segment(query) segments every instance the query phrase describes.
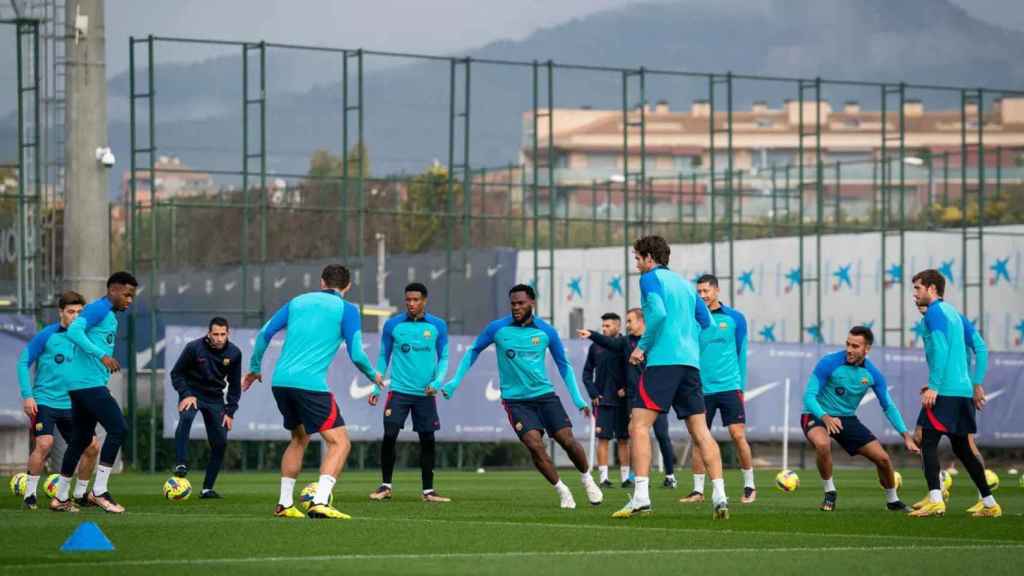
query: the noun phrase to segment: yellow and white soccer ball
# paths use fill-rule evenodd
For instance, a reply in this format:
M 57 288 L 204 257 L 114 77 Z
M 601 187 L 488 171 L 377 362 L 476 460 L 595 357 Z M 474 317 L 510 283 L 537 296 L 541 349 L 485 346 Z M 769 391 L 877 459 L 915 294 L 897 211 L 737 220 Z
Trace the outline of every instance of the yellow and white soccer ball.
M 894 471 L 893 476 L 894 474 L 894 489 L 900 489 L 902 485 L 902 476 L 900 472 Z
M 45 493 L 48 497 L 52 498 L 56 497 L 59 479 L 60 475 L 55 473 L 48 476 L 45 481 L 43 488 Z
M 792 471 L 787 469 L 779 472 L 775 479 L 776 486 L 782 491 L 788 493 L 796 491 L 799 486 L 800 481 L 798 475 Z
M 21 472 L 12 476 L 9 484 L 12 494 L 19 497 L 25 496 L 27 490 L 28 478 L 28 474 Z
M 992 491 L 996 491 L 1000 484 L 1000 479 L 997 473 L 990 469 L 985 469 L 985 478 L 989 488 Z
M 944 490 L 950 491 L 953 485 L 953 477 L 948 471 L 944 470 L 940 472 L 940 482 Z
M 300 493 L 299 502 L 302 509 L 308 511 L 312 505 L 318 488 L 318 482 L 312 482 L 305 486 Z M 328 499 L 328 505 L 333 504 L 334 497 L 332 492 Z
M 185 478 L 175 477 L 171 477 L 163 484 L 163 494 L 166 499 L 174 501 L 186 500 L 192 493 L 192 487 L 189 481 Z

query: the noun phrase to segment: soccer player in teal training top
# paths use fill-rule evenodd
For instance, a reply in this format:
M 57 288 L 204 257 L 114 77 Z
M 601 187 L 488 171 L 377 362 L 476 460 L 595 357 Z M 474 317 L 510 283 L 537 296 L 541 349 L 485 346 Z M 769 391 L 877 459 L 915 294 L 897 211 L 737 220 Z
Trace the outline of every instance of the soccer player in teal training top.
M 426 312 L 428 289 L 421 283 L 410 283 L 405 289 L 406 311 L 390 318 L 383 327 L 377 369 L 383 375 L 391 365 L 391 384 L 384 409 L 384 435 L 381 447 L 382 484 L 369 496 L 373 500 L 387 500 L 392 497 L 397 438 L 411 412 L 413 430 L 419 435 L 422 499 L 426 502 L 450 502 L 449 498 L 439 495 L 433 486 L 436 445 L 435 432 L 441 428 L 436 403 L 436 393 L 441 387 L 448 368 L 448 325 L 441 319 Z M 369 398 L 369 404 L 376 407 L 381 391 L 376 385 Z
M 37 509 L 36 491 L 41 473 L 54 441 L 54 427 L 58 430 L 66 443 L 71 443 L 73 430 L 70 399 L 67 392 L 67 375 L 75 359 L 75 346 L 67 337 L 67 328 L 79 314 L 85 304 L 84 298 L 76 292 L 69 291 L 62 294 L 58 303 L 60 321 L 46 327 L 32 338 L 19 357 L 17 372 L 24 412 L 30 419 L 30 432 L 33 436 L 34 445 L 27 464 L 28 483 L 24 498 L 24 508 Z M 78 464 L 78 480 L 74 493 L 78 506 L 90 506 L 94 497 L 86 494 L 99 449 L 98 441 L 94 436 Z M 35 370 L 34 380 L 30 372 L 34 364 Z
M 107 283 L 107 295 L 86 305 L 80 314 L 68 327 L 67 336 L 76 346 L 74 361 L 67 377 L 72 416 L 72 440 L 64 454 L 56 496 L 51 500 L 50 509 L 57 511 L 77 511 L 77 507 L 69 500 L 70 482 L 82 455 L 93 440 L 97 423 L 103 426 L 106 432 L 92 488 L 92 502 L 108 513 L 123 513 L 125 508 L 117 503 L 108 490 L 108 480 L 128 427 L 120 407 L 107 386 L 110 374 L 120 370 L 120 365 L 113 356 L 118 326 L 116 312 L 127 310 L 133 301 L 138 283 L 132 274 L 122 271 L 109 276 Z
M 886 492 L 887 508 L 892 511 L 908 511 L 908 507 L 899 499 L 891 459 L 874 435 L 857 419 L 856 412 L 868 390 L 874 393 L 889 422 L 902 435 L 906 448 L 913 453 L 920 452 L 913 438 L 907 429 L 899 411 L 889 395 L 885 378 L 867 357 L 873 342 L 873 333 L 868 327 L 856 326 L 849 331 L 845 349 L 824 356 L 817 364 L 808 381 L 804 395 L 804 412 L 801 418 L 801 426 L 808 440 L 816 450 L 817 466 L 824 485 L 824 500 L 818 509 L 830 512 L 836 509 L 837 493 L 832 475 L 831 439 L 835 439 L 851 456 L 861 455 L 875 464 L 880 482 Z
M 971 322 L 961 313 L 960 318 L 964 328 L 964 340 L 968 355 L 974 359 L 973 369 L 970 369 L 971 379 L 974 386 L 974 400 L 983 406 L 987 402 L 983 386 L 988 364 L 988 349 L 984 340 Z M 972 452 L 985 469 L 985 463 L 984 458 L 976 444 L 974 434 L 968 434 L 968 441 Z M 985 506 L 979 491 L 978 501 L 966 511 L 973 514 Z M 919 424 L 915 431 L 915 439 L 920 445 L 924 429 Z M 917 510 L 929 502 L 928 496 L 912 505 L 913 509 Z M 942 491 L 944 501 L 948 501 L 949 493 L 944 487 Z M 919 306 L 918 310 L 923 315 L 927 312 L 928 306 Z M 941 292 L 938 297 L 944 297 Z
M 568 361 L 560 338 L 552 326 L 534 314 L 536 294 L 531 286 L 518 284 L 509 291 L 511 314 L 490 323 L 463 357 L 455 375 L 442 389 L 444 396 L 450 399 L 479 355 L 493 343 L 496 347 L 502 402 L 512 426 L 520 440 L 529 450 L 535 466 L 555 488 L 562 508 L 573 509 L 576 505 L 572 493 L 561 479 L 542 442 L 545 431 L 563 448 L 579 472 L 589 501 L 596 506 L 603 501 L 603 494 L 590 475 L 586 452 L 573 436 L 569 417 L 555 392 L 545 368 L 545 350 L 550 352 L 575 406 L 589 417 L 590 406 L 581 396 L 572 367 Z
M 320 291 L 303 294 L 292 299 L 276 312 L 257 335 L 248 373 L 242 383 L 243 391 L 248 390 L 256 380 L 262 381 L 261 368 L 262 359 L 274 335 L 287 327 L 285 340 L 272 376 L 272 391 L 286 429 L 291 432 L 291 440 L 282 457 L 281 468 L 280 498 L 274 513 L 276 517 L 301 518 L 305 515 L 293 505 L 294 487 L 302 466 L 303 455 L 312 434 L 319 433 L 327 445 L 327 452 L 321 464 L 317 490 L 308 512 L 309 518 L 351 519 L 349 515 L 342 513 L 329 504 L 331 494 L 351 447 L 344 421 L 327 383 L 327 371 L 343 341 L 346 346 L 349 357 L 359 370 L 379 385 L 383 384 L 381 376 L 373 367 L 362 348 L 361 321 L 358 307 L 343 299 L 351 284 L 349 271 L 342 265 L 329 265 L 322 270 Z
M 928 502 L 910 514 L 919 517 L 944 515 L 946 509 L 939 478 L 938 443 L 943 435 L 948 436 L 955 455 L 964 465 L 977 488 L 983 502 L 982 508 L 972 514 L 976 517 L 997 517 L 1002 515 L 1002 509 L 993 497 L 985 479 L 984 467 L 971 450 L 968 435 L 976 432 L 975 410 L 985 406 L 984 392 L 977 396 L 968 369 L 967 354 L 962 317 L 958 311 L 942 299 L 946 280 L 937 270 L 927 269 L 913 276 L 913 296 L 918 307 L 926 306 L 924 340 L 926 361 L 929 369 L 928 381 L 921 394 L 922 408 L 917 421 L 922 428 L 922 447 L 925 477 L 929 487 Z
M 638 395 L 634 398 L 630 424 L 630 437 L 636 439 L 649 438 L 650 430 L 658 415 L 674 409 L 678 418 L 685 421 L 696 450 L 700 453 L 712 479 L 713 519 L 727 519 L 729 515 L 719 448 L 707 426 L 700 371 L 700 331 L 710 325 L 710 315 L 704 302 L 699 299 L 693 284 L 667 268 L 670 257 L 670 246 L 661 236 L 646 236 L 634 242 L 634 257 L 640 277 L 641 301 L 647 329 L 629 358 L 634 366 L 646 361 L 646 367 L 638 386 Z M 649 490 L 651 455 L 649 442 L 636 441 L 631 448 L 636 481 L 633 497 L 625 507 L 613 514 L 616 519 L 651 513 Z
M 751 450 L 745 434 L 745 412 L 743 396 L 747 380 L 747 323 L 745 317 L 737 310 L 719 302 L 719 281 L 714 275 L 706 274 L 697 279 L 697 292 L 711 313 L 711 325 L 700 332 L 700 373 L 705 404 L 707 427 L 711 427 L 716 412 L 720 412 L 722 423 L 726 427 L 737 449 L 744 483 L 744 492 L 741 502 L 745 504 L 752 503 L 757 499 Z M 683 502 L 703 502 L 705 468 L 698 452 L 692 458 L 694 487 L 691 493 L 679 501 Z

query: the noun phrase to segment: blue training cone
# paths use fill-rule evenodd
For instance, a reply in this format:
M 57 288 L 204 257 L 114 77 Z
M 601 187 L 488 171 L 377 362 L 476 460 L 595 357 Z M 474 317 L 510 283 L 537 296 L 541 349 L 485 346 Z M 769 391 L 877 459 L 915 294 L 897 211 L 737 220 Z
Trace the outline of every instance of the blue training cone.
M 80 552 L 113 551 L 114 547 L 110 540 L 107 538 L 98 525 L 93 522 L 82 522 L 63 544 L 60 549 L 63 552 Z

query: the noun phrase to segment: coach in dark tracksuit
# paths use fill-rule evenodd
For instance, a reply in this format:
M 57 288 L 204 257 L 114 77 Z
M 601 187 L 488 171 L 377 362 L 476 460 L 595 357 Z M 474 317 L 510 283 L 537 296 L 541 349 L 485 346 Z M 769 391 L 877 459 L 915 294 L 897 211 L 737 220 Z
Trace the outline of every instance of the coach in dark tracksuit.
M 210 460 L 207 466 L 201 498 L 220 498 L 213 488 L 222 465 L 226 448 L 227 432 L 231 429 L 233 417 L 237 409 L 240 395 L 242 357 L 240 349 L 228 340 L 229 328 L 226 318 L 215 317 L 210 322 L 207 336 L 188 342 L 171 371 L 172 384 L 179 396 L 179 420 L 175 435 L 176 459 L 175 476 L 186 477 L 188 470 L 188 443 L 191 427 L 198 412 L 202 414 L 211 450 Z M 225 403 L 224 392 L 227 386 L 227 398 Z
M 637 345 L 645 330 L 645 324 L 642 309 L 634 308 L 627 312 L 627 335 L 610 338 L 601 333 L 584 330 L 577 331 L 580 337 L 589 339 L 617 355 L 623 367 L 627 393 L 626 407 L 631 406 L 630 401 L 637 393 L 644 366 L 630 364 L 628 358 Z M 663 485 L 667 488 L 675 488 L 677 484 L 674 474 L 675 457 L 669 433 L 667 415 L 661 414 L 655 422 L 653 428 L 662 456 L 666 474 Z
M 602 316 L 601 333 L 596 335 L 603 339 L 599 342 L 595 339 L 588 352 L 582 375 L 582 379 L 594 407 L 596 435 L 598 442 L 596 459 L 598 464 L 601 486 L 611 486 L 608 470 L 609 458 L 608 452 L 610 440 L 617 439 L 617 452 L 620 463 L 620 474 L 623 487 L 629 487 L 629 410 L 625 371 L 620 349 L 626 339 L 620 334 L 621 319 L 616 313 L 607 313 Z

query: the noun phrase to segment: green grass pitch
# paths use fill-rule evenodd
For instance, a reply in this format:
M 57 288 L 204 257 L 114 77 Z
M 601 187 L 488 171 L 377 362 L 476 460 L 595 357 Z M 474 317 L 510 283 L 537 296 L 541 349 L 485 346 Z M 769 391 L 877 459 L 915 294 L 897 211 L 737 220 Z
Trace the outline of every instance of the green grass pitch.
M 660 475 L 652 479 L 653 516 L 623 521 L 608 517 L 628 498 L 625 489 L 608 488 L 603 506 L 589 506 L 575 471 L 562 471 L 579 504 L 575 511 L 560 510 L 555 492 L 534 471 L 468 472 L 439 471 L 437 488 L 456 501 L 446 505 L 420 502 L 418 470 L 396 474 L 396 496 L 392 502 L 368 502 L 367 495 L 377 484 L 375 472 L 345 473 L 335 490 L 336 506 L 354 517 L 352 521 L 285 520 L 270 516 L 279 488 L 277 474 L 223 474 L 217 486 L 225 500 L 169 502 L 160 496 L 164 476 L 133 474 L 112 477 L 111 488 L 128 510 L 123 516 L 108 516 L 92 508 L 77 515 L 19 510 L 20 500 L 8 493 L 0 499 L 0 573 L 7 574 L 104 574 L 255 574 L 296 575 L 317 574 L 564 574 L 733 574 L 740 571 L 767 576 L 802 573 L 853 574 L 1024 574 L 1024 492 L 1013 477 L 1003 474 L 1003 486 L 995 493 L 1005 511 L 1000 519 L 972 519 L 962 511 L 976 501 L 965 474 L 957 477 L 946 518 L 911 519 L 884 509 L 884 497 L 872 470 L 839 470 L 835 476 L 839 492 L 837 513 L 819 513 L 820 485 L 814 470 L 802 470 L 800 490 L 786 495 L 774 488 L 774 472 L 759 472 L 759 502 L 746 506 L 739 503 L 740 478 L 737 470 L 726 473 L 733 518 L 724 522 L 712 521 L 710 504 L 682 505 L 676 499 L 688 492 L 690 477 L 684 470 L 678 490 L 662 489 Z M 57 550 L 80 521 L 95 520 L 117 547 L 113 553 L 62 553 Z M 925 493 L 919 470 L 902 470 L 905 482 L 901 495 L 910 503 Z M 297 487 L 316 479 L 316 471 L 303 472 Z M 189 479 L 201 483 L 201 470 Z

